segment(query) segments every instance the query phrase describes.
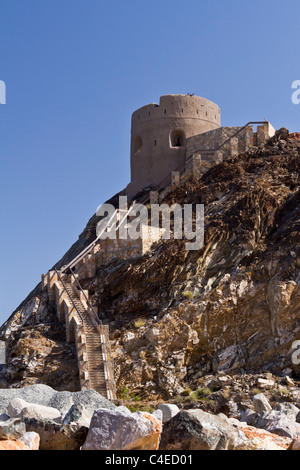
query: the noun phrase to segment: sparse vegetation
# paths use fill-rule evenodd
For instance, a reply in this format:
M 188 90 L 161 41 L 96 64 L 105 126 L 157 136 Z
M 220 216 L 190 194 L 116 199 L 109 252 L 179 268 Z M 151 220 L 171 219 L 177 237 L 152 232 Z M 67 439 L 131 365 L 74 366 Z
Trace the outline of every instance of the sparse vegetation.
M 192 400 L 202 400 L 207 398 L 212 392 L 209 388 L 199 388 L 194 392 L 190 395 L 190 396 Z
M 186 397 L 190 395 L 191 395 L 192 391 L 192 390 L 191 388 L 187 388 L 180 394 L 185 397 Z
M 194 297 L 194 295 L 192 291 L 185 291 L 184 293 L 183 291 L 183 295 L 185 298 L 189 298 L 190 299 Z
M 137 328 L 141 328 L 145 325 L 146 321 L 146 320 L 139 318 L 141 319 L 137 319 L 134 323 L 134 327 Z

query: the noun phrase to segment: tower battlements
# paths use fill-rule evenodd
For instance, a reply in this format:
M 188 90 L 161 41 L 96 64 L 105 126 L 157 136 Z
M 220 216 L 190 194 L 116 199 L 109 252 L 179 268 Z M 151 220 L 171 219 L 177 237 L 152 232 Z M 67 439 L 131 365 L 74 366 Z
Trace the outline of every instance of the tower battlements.
M 165 95 L 160 98 L 159 105 L 154 103 L 141 107 L 132 114 L 131 129 L 131 182 L 127 188 L 127 192 L 132 195 L 147 186 L 157 184 L 173 170 L 179 166 L 184 165 L 186 157 L 186 140 L 192 136 L 220 128 L 221 123 L 220 109 L 215 103 L 200 97 L 192 95 Z

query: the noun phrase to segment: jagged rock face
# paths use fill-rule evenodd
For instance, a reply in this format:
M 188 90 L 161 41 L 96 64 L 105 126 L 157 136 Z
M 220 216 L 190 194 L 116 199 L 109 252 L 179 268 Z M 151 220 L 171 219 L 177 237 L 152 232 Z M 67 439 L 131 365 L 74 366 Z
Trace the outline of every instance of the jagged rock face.
M 189 252 L 185 250 L 185 241 L 162 241 L 153 246 L 152 251 L 138 259 L 112 263 L 98 270 L 94 278 L 83 281 L 84 287 L 89 289 L 94 303 L 109 322 L 119 395 L 125 387 L 145 398 L 161 396 L 169 398 L 179 394 L 188 385 L 196 386 L 202 376 L 219 371 L 230 373 L 258 373 L 266 370 L 278 375 L 298 374 L 297 366 L 292 364 L 292 343 L 300 338 L 299 306 L 300 292 L 300 252 L 299 248 L 300 204 L 299 175 L 300 163 L 300 143 L 297 139 L 281 138 L 277 136 L 266 144 L 214 167 L 197 181 L 187 183 L 170 194 L 164 202 L 171 203 L 203 203 L 205 207 L 205 243 L 203 249 Z M 33 335 L 29 345 L 37 352 L 33 340 L 36 333 L 49 341 L 59 341 L 51 336 L 60 329 L 59 347 L 66 347 L 62 340 L 63 326 L 58 324 L 54 315 L 37 316 L 34 297 L 1 330 L 2 335 L 12 333 L 9 342 L 9 366 L 12 377 L 9 381 L 16 383 L 23 375 L 47 382 L 45 368 L 53 367 L 53 374 L 67 374 L 61 381 L 62 386 L 74 380 L 69 367 L 76 355 L 67 360 L 65 352 L 54 356 L 49 350 L 32 369 L 22 341 Z M 13 351 L 24 356 L 22 360 L 13 355 Z
M 64 325 L 57 320 L 56 313 L 48 302 L 47 293 L 39 287 L 32 298 L 18 309 L 3 326 L 0 331 L 1 339 L 6 341 L 7 357 L 6 365 L 0 368 L 0 388 L 16 388 L 41 383 L 51 386 L 57 390 L 63 390 L 76 391 L 80 390 L 76 352 L 74 346 L 66 343 Z

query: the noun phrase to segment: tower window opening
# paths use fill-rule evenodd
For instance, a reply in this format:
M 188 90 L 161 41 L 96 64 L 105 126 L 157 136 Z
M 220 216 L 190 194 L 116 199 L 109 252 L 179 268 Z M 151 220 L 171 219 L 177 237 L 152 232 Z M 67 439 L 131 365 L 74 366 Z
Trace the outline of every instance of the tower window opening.
M 185 146 L 185 134 L 183 130 L 177 129 L 178 130 L 173 130 L 170 135 L 170 146 L 176 148 Z
M 141 136 L 137 136 L 134 143 L 134 154 L 136 154 L 140 152 L 141 152 L 143 143 L 142 144 L 142 140 Z

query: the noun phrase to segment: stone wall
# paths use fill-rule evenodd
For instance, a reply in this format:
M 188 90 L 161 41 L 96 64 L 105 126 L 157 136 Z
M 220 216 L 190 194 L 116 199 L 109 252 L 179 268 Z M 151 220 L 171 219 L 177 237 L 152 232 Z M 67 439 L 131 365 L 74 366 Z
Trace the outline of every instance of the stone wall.
M 257 131 L 254 132 L 253 126 L 241 127 L 224 127 L 187 138 L 186 149 L 186 160 L 188 161 L 191 156 L 197 154 L 201 154 L 202 162 L 207 161 L 214 165 L 216 161 L 216 151 L 221 152 L 223 160 L 244 152 L 253 146 L 260 145 L 275 134 L 275 130 L 269 122 L 257 126 Z
M 74 269 L 79 278 L 93 277 L 96 273 L 96 269 L 109 263 L 114 260 L 126 260 L 144 255 L 151 247 L 154 242 L 158 241 L 161 237 L 161 229 L 154 227 L 142 225 L 141 230 L 141 236 L 137 239 L 133 239 L 128 237 L 124 240 L 119 238 L 119 231 L 116 235 L 116 239 L 112 240 L 108 238 L 104 240 L 100 240 L 99 244 L 94 247 L 93 252 L 85 256 L 78 265 Z
M 223 127 L 218 129 L 198 135 L 190 137 L 187 141 L 187 159 L 189 159 L 195 152 L 199 152 L 207 150 L 214 150 L 221 146 L 225 141 L 234 136 L 242 127 Z M 241 153 L 245 151 L 246 147 L 246 136 L 249 131 L 245 129 L 238 134 L 238 152 Z M 229 156 L 231 148 L 229 141 L 222 149 L 225 154 Z M 253 139 L 251 143 L 253 146 Z

